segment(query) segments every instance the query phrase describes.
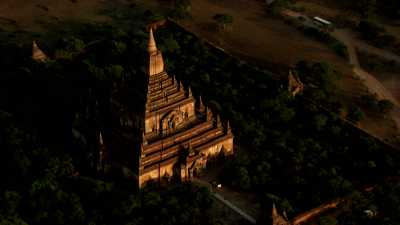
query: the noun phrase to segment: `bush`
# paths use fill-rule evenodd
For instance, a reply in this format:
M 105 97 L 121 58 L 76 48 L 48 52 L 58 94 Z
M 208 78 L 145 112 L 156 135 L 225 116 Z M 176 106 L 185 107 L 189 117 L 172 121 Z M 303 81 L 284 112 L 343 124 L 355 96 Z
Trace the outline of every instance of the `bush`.
M 374 110 L 378 109 L 378 101 L 376 95 L 368 94 L 366 94 L 361 96 L 361 103 L 367 107 Z
M 213 16 L 213 20 L 217 22 L 219 26 L 220 26 L 224 29 L 225 29 L 227 24 L 232 24 L 233 22 L 233 17 L 231 15 L 225 14 L 216 14 Z
M 338 55 L 344 58 L 347 58 L 348 57 L 348 53 L 347 48 L 342 42 L 338 41 L 334 41 L 330 46 L 335 52 Z
M 382 113 L 387 113 L 391 111 L 394 107 L 394 105 L 391 101 L 384 99 L 385 100 L 380 100 L 378 103 L 379 111 Z
M 290 0 L 275 0 L 274 2 L 270 4 L 268 10 L 274 14 L 279 14 L 282 9 L 285 8 L 289 7 L 290 5 Z
M 320 225 L 336 225 L 337 223 L 336 219 L 328 216 L 322 216 L 324 217 L 320 217 L 318 223 Z
M 368 40 L 372 40 L 378 37 L 381 33 L 385 32 L 385 28 L 381 27 L 375 23 L 368 21 L 363 20 L 363 21 L 360 22 L 358 26 L 358 31 L 362 34 L 363 38 L 367 39 Z
M 336 54 L 342 57 L 346 58 L 348 54 L 347 51 L 347 47 L 341 42 L 333 37 L 328 33 L 313 27 L 304 27 L 303 30 L 305 35 L 310 37 L 319 41 L 328 43 L 329 47 L 334 50 Z
M 365 116 L 364 114 L 359 107 L 351 107 L 349 111 L 347 116 L 349 120 L 350 120 L 354 122 L 358 122 L 362 120 Z

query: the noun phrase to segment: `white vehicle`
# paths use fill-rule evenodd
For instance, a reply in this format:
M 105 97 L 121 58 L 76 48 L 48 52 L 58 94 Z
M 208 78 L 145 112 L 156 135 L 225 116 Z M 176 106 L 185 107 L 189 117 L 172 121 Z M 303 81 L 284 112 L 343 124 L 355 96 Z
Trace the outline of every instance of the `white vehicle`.
M 331 22 L 316 16 L 317 17 L 313 17 L 314 21 L 316 21 L 316 22 L 325 26 L 329 26 L 328 27 L 332 25 L 332 24 Z

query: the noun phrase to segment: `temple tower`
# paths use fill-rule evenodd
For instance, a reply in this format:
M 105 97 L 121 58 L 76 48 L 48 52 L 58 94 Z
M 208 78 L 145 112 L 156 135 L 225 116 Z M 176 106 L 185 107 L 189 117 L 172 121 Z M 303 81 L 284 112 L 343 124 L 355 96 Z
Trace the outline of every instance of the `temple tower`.
M 288 79 L 288 90 L 290 94 L 294 97 L 298 94 L 302 92 L 304 89 L 304 85 L 301 81 L 297 74 L 295 74 L 291 71 L 293 70 L 289 70 Z
M 33 41 L 32 46 L 32 59 L 38 62 L 44 62 L 48 60 L 49 59 L 45 53 L 40 49 L 35 41 Z
M 150 27 L 149 38 L 147 47 L 148 55 L 148 63 L 147 67 L 148 85 L 147 96 L 145 108 L 145 116 L 143 128 L 143 140 L 140 148 L 139 165 L 139 175 L 138 173 L 139 186 L 150 180 L 159 180 L 164 177 L 177 177 L 181 179 L 189 179 L 194 175 L 193 171 L 200 167 L 204 167 L 208 157 L 216 155 L 222 151 L 227 154 L 233 153 L 233 135 L 228 128 L 223 126 L 221 120 L 217 114 L 214 115 L 209 108 L 204 106 L 203 102 L 200 99 L 200 104 L 195 104 L 196 101 L 190 88 L 185 88 L 181 81 L 178 83 L 174 76 L 169 76 L 165 70 L 162 53 L 158 50 L 152 29 Z
M 291 225 L 291 223 L 286 216 L 286 214 L 284 211 L 284 216 L 280 215 L 277 210 L 275 206 L 275 204 L 273 204 L 272 209 L 271 220 L 272 218 L 272 225 Z

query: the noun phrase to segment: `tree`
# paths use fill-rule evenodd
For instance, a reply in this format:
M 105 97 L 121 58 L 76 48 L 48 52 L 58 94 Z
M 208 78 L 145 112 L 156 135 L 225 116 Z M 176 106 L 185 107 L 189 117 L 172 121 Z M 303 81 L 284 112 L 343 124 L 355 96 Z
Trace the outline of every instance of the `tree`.
M 112 81 L 113 80 L 117 80 L 121 79 L 122 75 L 124 71 L 124 68 L 120 65 L 112 65 L 108 67 L 107 66 L 106 70 L 108 74 Z
M 377 96 L 375 95 L 370 94 L 366 94 L 361 96 L 361 100 L 362 104 L 370 108 L 371 109 L 375 110 L 378 109 L 378 103 Z
M 354 122 L 358 122 L 362 120 L 363 119 L 365 115 L 364 114 L 359 107 L 351 107 L 349 111 L 347 116 L 348 118 L 349 119 Z
M 358 25 L 358 30 L 362 35 L 365 39 L 369 40 L 373 40 L 377 38 L 381 33 L 385 32 L 385 29 L 382 27 L 371 21 L 366 20 L 362 20 Z
M 227 27 L 227 25 L 231 25 L 233 22 L 233 17 L 231 15 L 225 14 L 216 14 L 213 16 L 213 20 L 217 23 L 220 28 L 221 26 L 224 31 Z
M 189 0 L 175 0 L 174 7 L 174 8 L 171 13 L 171 16 L 177 19 L 184 19 L 190 16 L 191 14 L 191 1 Z
M 380 112 L 383 113 L 388 113 L 394 108 L 394 104 L 389 100 L 385 99 L 378 101 L 378 107 Z
M 336 225 L 337 223 L 336 219 L 332 217 L 328 216 L 323 216 L 319 218 L 318 224 L 321 225 Z
M 363 16 L 366 17 L 370 17 L 374 15 L 376 10 L 376 6 L 377 4 L 376 0 L 359 0 L 355 1 L 351 1 L 352 7 L 356 10 Z
M 277 14 L 280 13 L 281 10 L 289 6 L 290 4 L 290 0 L 276 0 L 272 2 L 269 6 L 268 10 L 272 12 L 273 14 Z
M 315 116 L 314 117 L 314 123 L 317 130 L 322 130 L 325 126 L 327 123 L 327 117 L 323 115 L 317 115 Z

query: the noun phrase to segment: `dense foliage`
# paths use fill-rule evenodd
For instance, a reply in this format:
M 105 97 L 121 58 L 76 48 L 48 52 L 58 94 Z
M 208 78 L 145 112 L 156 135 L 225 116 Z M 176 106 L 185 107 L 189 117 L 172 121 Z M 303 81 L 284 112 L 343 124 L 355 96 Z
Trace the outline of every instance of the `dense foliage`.
M 162 188 L 156 186 L 138 190 L 132 178 L 108 177 L 97 173 L 98 149 L 98 132 L 102 130 L 105 141 L 110 138 L 110 128 L 116 123 L 111 112 L 111 98 L 116 98 L 123 103 L 129 112 L 139 117 L 143 111 L 146 84 L 144 75 L 146 34 L 143 27 L 132 27 L 132 31 L 126 31 L 110 26 L 82 25 L 71 30 L 57 30 L 56 37 L 50 32 L 39 44 L 54 60 L 44 63 L 37 63 L 30 59 L 31 46 L 2 42 L 0 48 L 5 54 L 1 56 L 0 96 L 0 147 L 2 155 L 0 166 L 1 171 L 0 194 L 0 224 L 131 224 L 214 224 L 219 222 L 210 212 L 212 205 L 212 199 L 207 189 L 194 186 L 190 184 L 178 184 Z

